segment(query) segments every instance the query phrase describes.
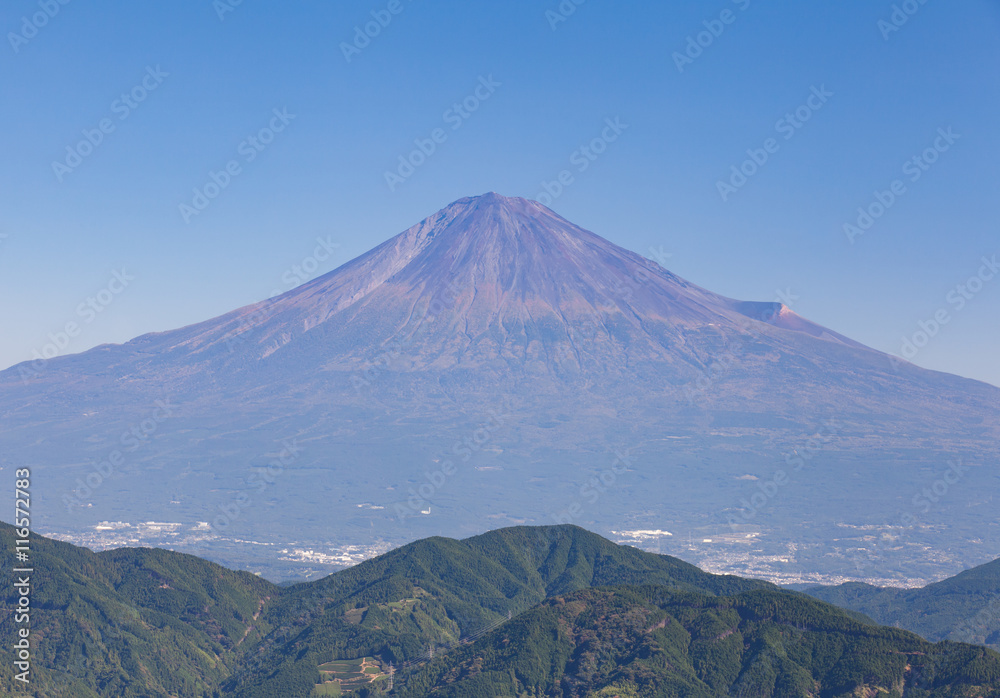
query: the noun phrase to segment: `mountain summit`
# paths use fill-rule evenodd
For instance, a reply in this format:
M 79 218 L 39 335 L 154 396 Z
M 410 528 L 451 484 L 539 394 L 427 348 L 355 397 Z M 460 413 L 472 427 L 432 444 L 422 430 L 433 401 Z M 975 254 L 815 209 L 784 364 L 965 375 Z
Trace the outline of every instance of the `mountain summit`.
M 716 341 L 729 333 L 766 332 L 758 322 L 856 348 L 863 346 L 807 321 L 779 303 L 739 302 L 711 293 L 680 278 L 651 261 L 572 224 L 537 202 L 490 193 L 457 201 L 358 258 L 283 295 L 175 333 L 148 335 L 133 342 L 158 353 L 171 352 L 180 338 L 193 356 L 246 343 L 253 360 L 262 361 L 281 353 L 273 362 L 297 360 L 317 346 L 322 350 L 309 361 L 333 367 L 362 366 L 381 348 L 422 335 L 406 369 L 472 365 L 508 369 L 617 371 L 630 361 L 641 359 L 677 364 L 681 357 L 690 379 L 716 361 Z M 707 333 L 707 346 L 693 335 Z
M 800 317 L 779 303 L 733 300 L 705 290 L 563 218 L 537 202 L 490 193 L 458 200 L 342 267 L 270 299 L 194 325 L 51 360 L 39 373 L 16 366 L 0 374 L 1 435 L 8 463 L 35 463 L 50 474 L 35 485 L 45 506 L 35 514 L 54 534 L 109 521 L 209 522 L 209 540 L 321 540 L 333 529 L 345 540 L 410 540 L 422 530 L 469 534 L 489 525 L 565 522 L 619 530 L 696 529 L 704 539 L 761 542 L 804 531 L 801 510 L 808 510 L 819 541 L 834 521 L 860 527 L 840 544 L 845 551 L 865 549 L 863 526 L 897 526 L 913 519 L 912 492 L 937 479 L 959 458 L 968 505 L 940 511 L 947 522 L 932 537 L 949 559 L 929 562 L 923 533 L 876 554 L 912 556 L 950 572 L 980 555 L 954 526 L 995 526 L 986 503 L 1000 487 L 982 464 L 998 452 L 1000 389 L 905 364 Z M 804 547 L 778 557 L 801 565 Z M 120 464 L 101 465 L 125 445 Z M 840 499 L 826 494 L 835 482 Z

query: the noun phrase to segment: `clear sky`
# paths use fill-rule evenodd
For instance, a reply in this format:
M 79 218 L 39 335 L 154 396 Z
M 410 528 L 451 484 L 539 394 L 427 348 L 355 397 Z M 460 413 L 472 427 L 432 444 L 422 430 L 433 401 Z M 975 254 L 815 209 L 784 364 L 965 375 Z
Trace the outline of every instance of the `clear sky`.
M 914 363 L 1000 384 L 1000 279 L 980 261 L 1000 254 L 997 208 L 1000 164 L 1000 3 L 992 0 L 850 0 L 820 3 L 797 0 L 674 2 L 416 0 L 256 2 L 231 0 L 148 1 L 5 0 L 0 11 L 0 95 L 0 292 L 3 298 L 0 367 L 31 358 L 73 321 L 80 327 L 63 354 L 199 321 L 291 288 L 299 264 L 318 276 L 377 244 L 459 197 L 491 191 L 536 199 L 565 170 L 572 180 L 549 205 L 570 220 L 638 253 L 655 250 L 664 266 L 701 286 L 740 299 L 768 300 L 789 289 L 794 311 L 879 349 L 899 355 L 924 324 L 930 336 L 912 354 Z M 878 214 L 849 236 L 844 223 L 858 226 L 859 206 Z M 338 248 L 316 261 L 317 237 Z M 410 158 L 418 140 L 433 154 Z M 400 171 L 400 156 L 418 164 Z

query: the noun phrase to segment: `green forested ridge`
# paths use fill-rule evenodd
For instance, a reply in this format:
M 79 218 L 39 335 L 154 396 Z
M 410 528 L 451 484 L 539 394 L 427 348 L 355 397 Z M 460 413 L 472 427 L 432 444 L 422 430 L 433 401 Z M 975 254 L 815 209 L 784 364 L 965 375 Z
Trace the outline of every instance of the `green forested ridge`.
M 685 590 L 730 593 L 773 585 L 758 581 L 709 574 L 683 561 L 617 545 L 579 527 L 569 526 L 504 528 L 461 541 L 438 537 L 418 541 L 315 582 L 292 586 L 268 608 L 267 621 L 276 629 L 266 641 L 261 661 L 226 683 L 225 687 L 242 695 L 266 697 L 276 690 L 295 690 L 306 679 L 299 673 L 306 655 L 316 664 L 333 659 L 374 655 L 399 663 L 424 656 L 429 644 L 448 644 L 495 621 L 521 613 L 550 596 L 596 585 L 639 583 L 664 585 Z M 422 593 L 411 614 L 391 613 L 384 604 L 417 596 Z M 358 624 L 347 623 L 346 612 L 366 608 Z
M 31 574 L 32 696 L 81 696 L 212 695 L 215 686 L 233 671 L 240 646 L 258 641 L 258 633 L 268 629 L 252 619 L 266 601 L 278 591 L 276 586 L 249 573 L 232 571 L 190 555 L 155 549 L 127 548 L 99 553 L 35 535 L 31 539 Z M 16 603 L 11 568 L 5 564 L 0 575 L 5 607 L 0 626 L 0 639 L 5 647 L 11 647 L 16 629 L 12 609 Z M 0 690 L 6 694 L 16 688 L 11 661 L 0 663 Z M 0 543 L 5 551 L 13 550 L 13 526 L 1 524 Z
M 861 623 L 825 603 L 773 590 L 757 590 L 730 597 L 713 597 L 652 586 L 590 588 L 548 600 L 474 643 L 433 661 L 407 680 L 398 693 L 402 696 L 439 696 L 451 698 L 482 698 L 498 696 L 634 697 L 675 696 L 702 698 L 737 695 L 789 698 L 800 696 L 1000 696 L 1000 655 L 986 649 L 952 643 L 934 645 L 909 632 Z
M 532 656 L 547 657 L 545 671 L 529 670 L 516 684 L 546 696 L 545 681 L 561 687 L 563 681 L 595 695 L 717 695 L 697 692 L 718 689 L 741 662 L 761 654 L 762 649 L 685 645 L 685 654 L 662 638 L 680 641 L 699 627 L 739 620 L 739 635 L 768 648 L 778 641 L 762 629 L 804 624 L 810 633 L 839 633 L 843 644 L 853 642 L 841 627 L 881 632 L 835 608 L 757 581 L 708 574 L 682 561 L 615 544 L 575 526 L 507 528 L 460 541 L 444 538 L 424 539 L 314 582 L 280 588 L 250 574 L 233 572 L 198 558 L 162 550 L 125 549 L 100 553 L 33 536 L 33 694 L 37 696 L 308 696 L 321 678 L 318 666 L 326 662 L 372 656 L 399 667 L 397 688 L 405 686 L 410 696 L 439 685 L 444 695 L 508 695 L 482 692 L 482 682 L 507 681 L 527 659 L 513 656 L 511 666 L 470 675 L 469 648 L 490 647 L 499 633 L 524 632 L 515 645 L 534 648 Z M 661 679 L 683 692 L 650 693 L 644 667 L 620 649 L 638 638 L 636 617 L 658 622 L 674 618 L 650 634 L 671 650 L 669 666 L 685 670 Z M 570 641 L 549 642 L 553 629 L 602 615 L 618 620 L 580 628 L 594 647 L 605 647 L 599 668 L 584 671 L 576 629 Z M 954 666 L 938 676 L 958 676 L 979 661 L 987 684 L 995 655 L 973 655 L 980 650 L 953 644 L 946 655 Z M 577 606 L 599 603 L 600 615 L 560 616 L 571 602 Z M 803 680 L 808 667 L 782 663 L 781 681 Z M 9 661 L 0 670 L 0 693 L 16 695 Z M 0 622 L 0 643 L 13 644 L 14 624 L 8 611 Z M 458 644 L 459 639 L 499 623 L 474 645 Z M 4 571 L 5 608 L 15 604 L 8 567 Z M 13 528 L 2 524 L 0 542 L 10 550 Z M 906 632 L 883 630 L 891 636 L 931 646 Z M 430 646 L 437 648 L 437 659 L 421 668 Z M 497 647 L 479 660 L 505 657 Z M 569 663 L 560 664 L 561 652 L 571 652 Z M 588 676 L 618 677 L 602 683 Z M 580 591 L 599 586 L 592 597 Z M 359 692 L 378 694 L 376 686 Z
M 1000 560 L 996 560 L 919 589 L 882 588 L 860 583 L 850 583 L 829 587 L 810 587 L 805 593 L 827 602 L 865 614 L 880 623 L 905 628 L 933 641 L 948 640 L 981 644 L 1000 650 Z

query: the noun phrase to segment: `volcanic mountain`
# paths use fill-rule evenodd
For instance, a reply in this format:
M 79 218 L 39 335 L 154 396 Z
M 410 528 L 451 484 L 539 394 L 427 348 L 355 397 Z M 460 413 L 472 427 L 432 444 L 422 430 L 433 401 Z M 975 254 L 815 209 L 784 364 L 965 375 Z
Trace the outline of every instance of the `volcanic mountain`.
M 875 554 L 919 553 L 931 528 L 937 545 L 966 540 L 961 528 L 980 525 L 989 550 L 951 545 L 948 572 L 1000 553 L 995 524 L 986 505 L 1000 484 L 982 465 L 997 454 L 999 390 L 989 385 L 911 366 L 810 322 L 779 303 L 737 301 L 712 293 L 567 221 L 537 202 L 491 194 L 461 199 L 367 253 L 287 293 L 198 324 L 0 372 L 2 465 L 32 464 L 42 503 L 34 514 L 55 535 L 109 521 L 155 520 L 179 523 L 177 540 L 195 546 L 226 541 L 413 539 L 423 526 L 460 535 L 504 524 L 568 522 L 622 530 L 677 528 L 778 537 L 813 530 L 788 557 L 801 563 L 805 548 L 835 539 L 822 528 L 835 520 L 853 526 L 894 526 L 913 509 L 910 497 L 950 468 L 961 476 L 951 486 L 954 505 L 920 521 L 927 529 Z

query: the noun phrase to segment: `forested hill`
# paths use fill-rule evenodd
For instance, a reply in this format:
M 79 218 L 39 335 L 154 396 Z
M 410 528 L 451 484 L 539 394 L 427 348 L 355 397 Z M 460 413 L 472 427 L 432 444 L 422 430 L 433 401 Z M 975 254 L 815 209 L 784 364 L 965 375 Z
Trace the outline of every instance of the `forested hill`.
M 861 624 L 832 606 L 808 598 L 770 590 L 747 592 L 731 597 L 714 597 L 653 587 L 610 587 L 590 589 L 550 599 L 486 636 L 427 665 L 407 682 L 398 694 L 409 697 L 480 698 L 499 696 L 548 696 L 600 698 L 760 696 L 786 698 L 821 696 L 1000 696 L 1000 655 L 985 648 L 952 643 L 934 645 L 907 631 Z
M 428 643 L 445 643 L 529 608 L 555 593 L 565 593 L 596 584 L 649 583 L 722 594 L 760 586 L 761 582 L 708 574 L 682 561 L 616 545 L 577 526 L 502 529 L 462 541 L 443 538 L 423 539 L 318 581 L 282 588 L 245 572 L 235 572 L 193 556 L 158 549 L 128 548 L 97 553 L 38 535 L 32 536 L 33 590 L 32 594 L 33 686 L 36 695 L 108 696 L 209 695 L 229 679 L 228 689 L 263 693 L 316 683 L 318 659 L 336 651 L 372 653 L 402 662 L 423 652 Z M 9 566 L 0 572 L 6 611 L 0 621 L 0 641 L 10 647 L 16 630 L 11 610 L 16 602 Z M 0 665 L 0 693 L 14 692 L 13 673 L 10 662 Z M 0 546 L 13 549 L 14 528 L 0 521 Z M 260 667 L 271 667 L 262 678 Z
M 470 658 L 469 647 L 508 648 L 503 634 L 525 627 L 525 638 L 539 638 L 532 656 L 547 657 L 548 673 L 527 673 L 515 684 L 540 696 L 566 680 L 581 690 L 619 689 L 615 672 L 641 668 L 627 648 L 647 652 L 638 631 L 675 617 L 649 634 L 667 649 L 670 665 L 682 673 L 667 678 L 701 691 L 722 685 L 704 663 L 720 649 L 685 639 L 680 627 L 694 639 L 702 624 L 734 622 L 712 637 L 736 631 L 745 640 L 734 656 L 718 657 L 720 676 L 730 677 L 736 662 L 742 671 L 769 647 L 776 657 L 792 652 L 780 645 L 788 631 L 817 633 L 810 642 L 840 647 L 837 657 L 869 653 L 870 638 L 883 631 L 841 610 L 763 582 L 709 574 L 679 560 L 615 544 L 575 526 L 507 528 L 460 541 L 438 537 L 421 540 L 315 582 L 285 587 L 190 556 L 163 550 L 125 549 L 97 553 L 35 535 L 32 541 L 32 696 L 65 696 L 231 696 L 271 698 L 335 694 L 342 682 L 361 698 L 387 689 L 390 664 L 398 691 L 452 691 L 449 695 L 504 695 L 478 692 L 472 674 L 501 671 L 502 651 Z M 974 684 L 974 676 L 991 683 L 994 654 L 954 644 L 940 650 L 902 631 L 884 630 L 900 652 L 913 650 L 948 659 L 942 681 Z M 0 623 L 0 642 L 12 646 L 16 628 L 10 611 L 17 602 L 8 566 L 2 572 L 5 612 Z M 807 674 L 823 685 L 833 685 L 818 665 L 780 665 L 798 682 Z M 0 668 L 0 695 L 18 695 L 9 661 Z M 542 641 L 552 624 L 580 628 L 550 645 Z M 603 674 L 593 674 L 580 657 L 597 651 Z M 13 527 L 0 523 L 0 546 L 13 548 Z M 558 615 L 581 605 L 597 604 L 595 614 Z M 879 664 L 872 686 L 897 677 Z M 510 676 L 525 658 L 511 655 Z M 619 614 L 623 620 L 607 625 L 599 619 Z
M 865 614 L 880 623 L 905 628 L 934 641 L 945 640 L 980 643 L 1000 651 L 1000 559 L 965 571 L 953 577 L 916 589 L 904 589 L 889 587 L 879 587 L 858 583 L 849 583 L 831 587 L 813 587 L 806 589 L 805 593 L 827 602 Z
M 627 584 L 654 584 L 682 590 L 726 594 L 773 586 L 765 582 L 710 574 L 676 558 L 647 553 L 631 547 L 618 545 L 572 524 L 562 526 L 505 528 L 464 540 L 435 537 L 418 541 L 318 581 L 294 586 L 269 607 L 265 620 L 280 630 L 264 641 L 266 658 L 226 684 L 227 689 L 265 698 L 277 690 L 291 690 L 307 680 L 302 657 L 314 657 L 314 664 L 341 656 L 377 655 L 405 662 L 423 656 L 430 644 L 447 645 L 511 615 L 522 613 L 547 598 L 596 585 Z M 406 613 L 399 613 L 398 603 L 408 604 Z
M 239 648 L 257 643 L 266 627 L 253 619 L 263 606 L 281 592 L 276 585 L 246 572 L 235 572 L 193 556 L 158 549 L 126 548 L 98 553 L 33 534 L 30 545 L 31 581 L 32 695 L 69 697 L 170 695 L 207 696 L 235 669 Z M 12 611 L 17 602 L 10 566 L 5 564 L 0 572 L 4 611 L 0 623 L 0 641 L 6 649 L 12 647 L 17 626 Z M 16 694 L 11 661 L 0 662 L 0 695 Z M 14 527 L 0 522 L 0 547 L 7 555 L 14 549 Z

